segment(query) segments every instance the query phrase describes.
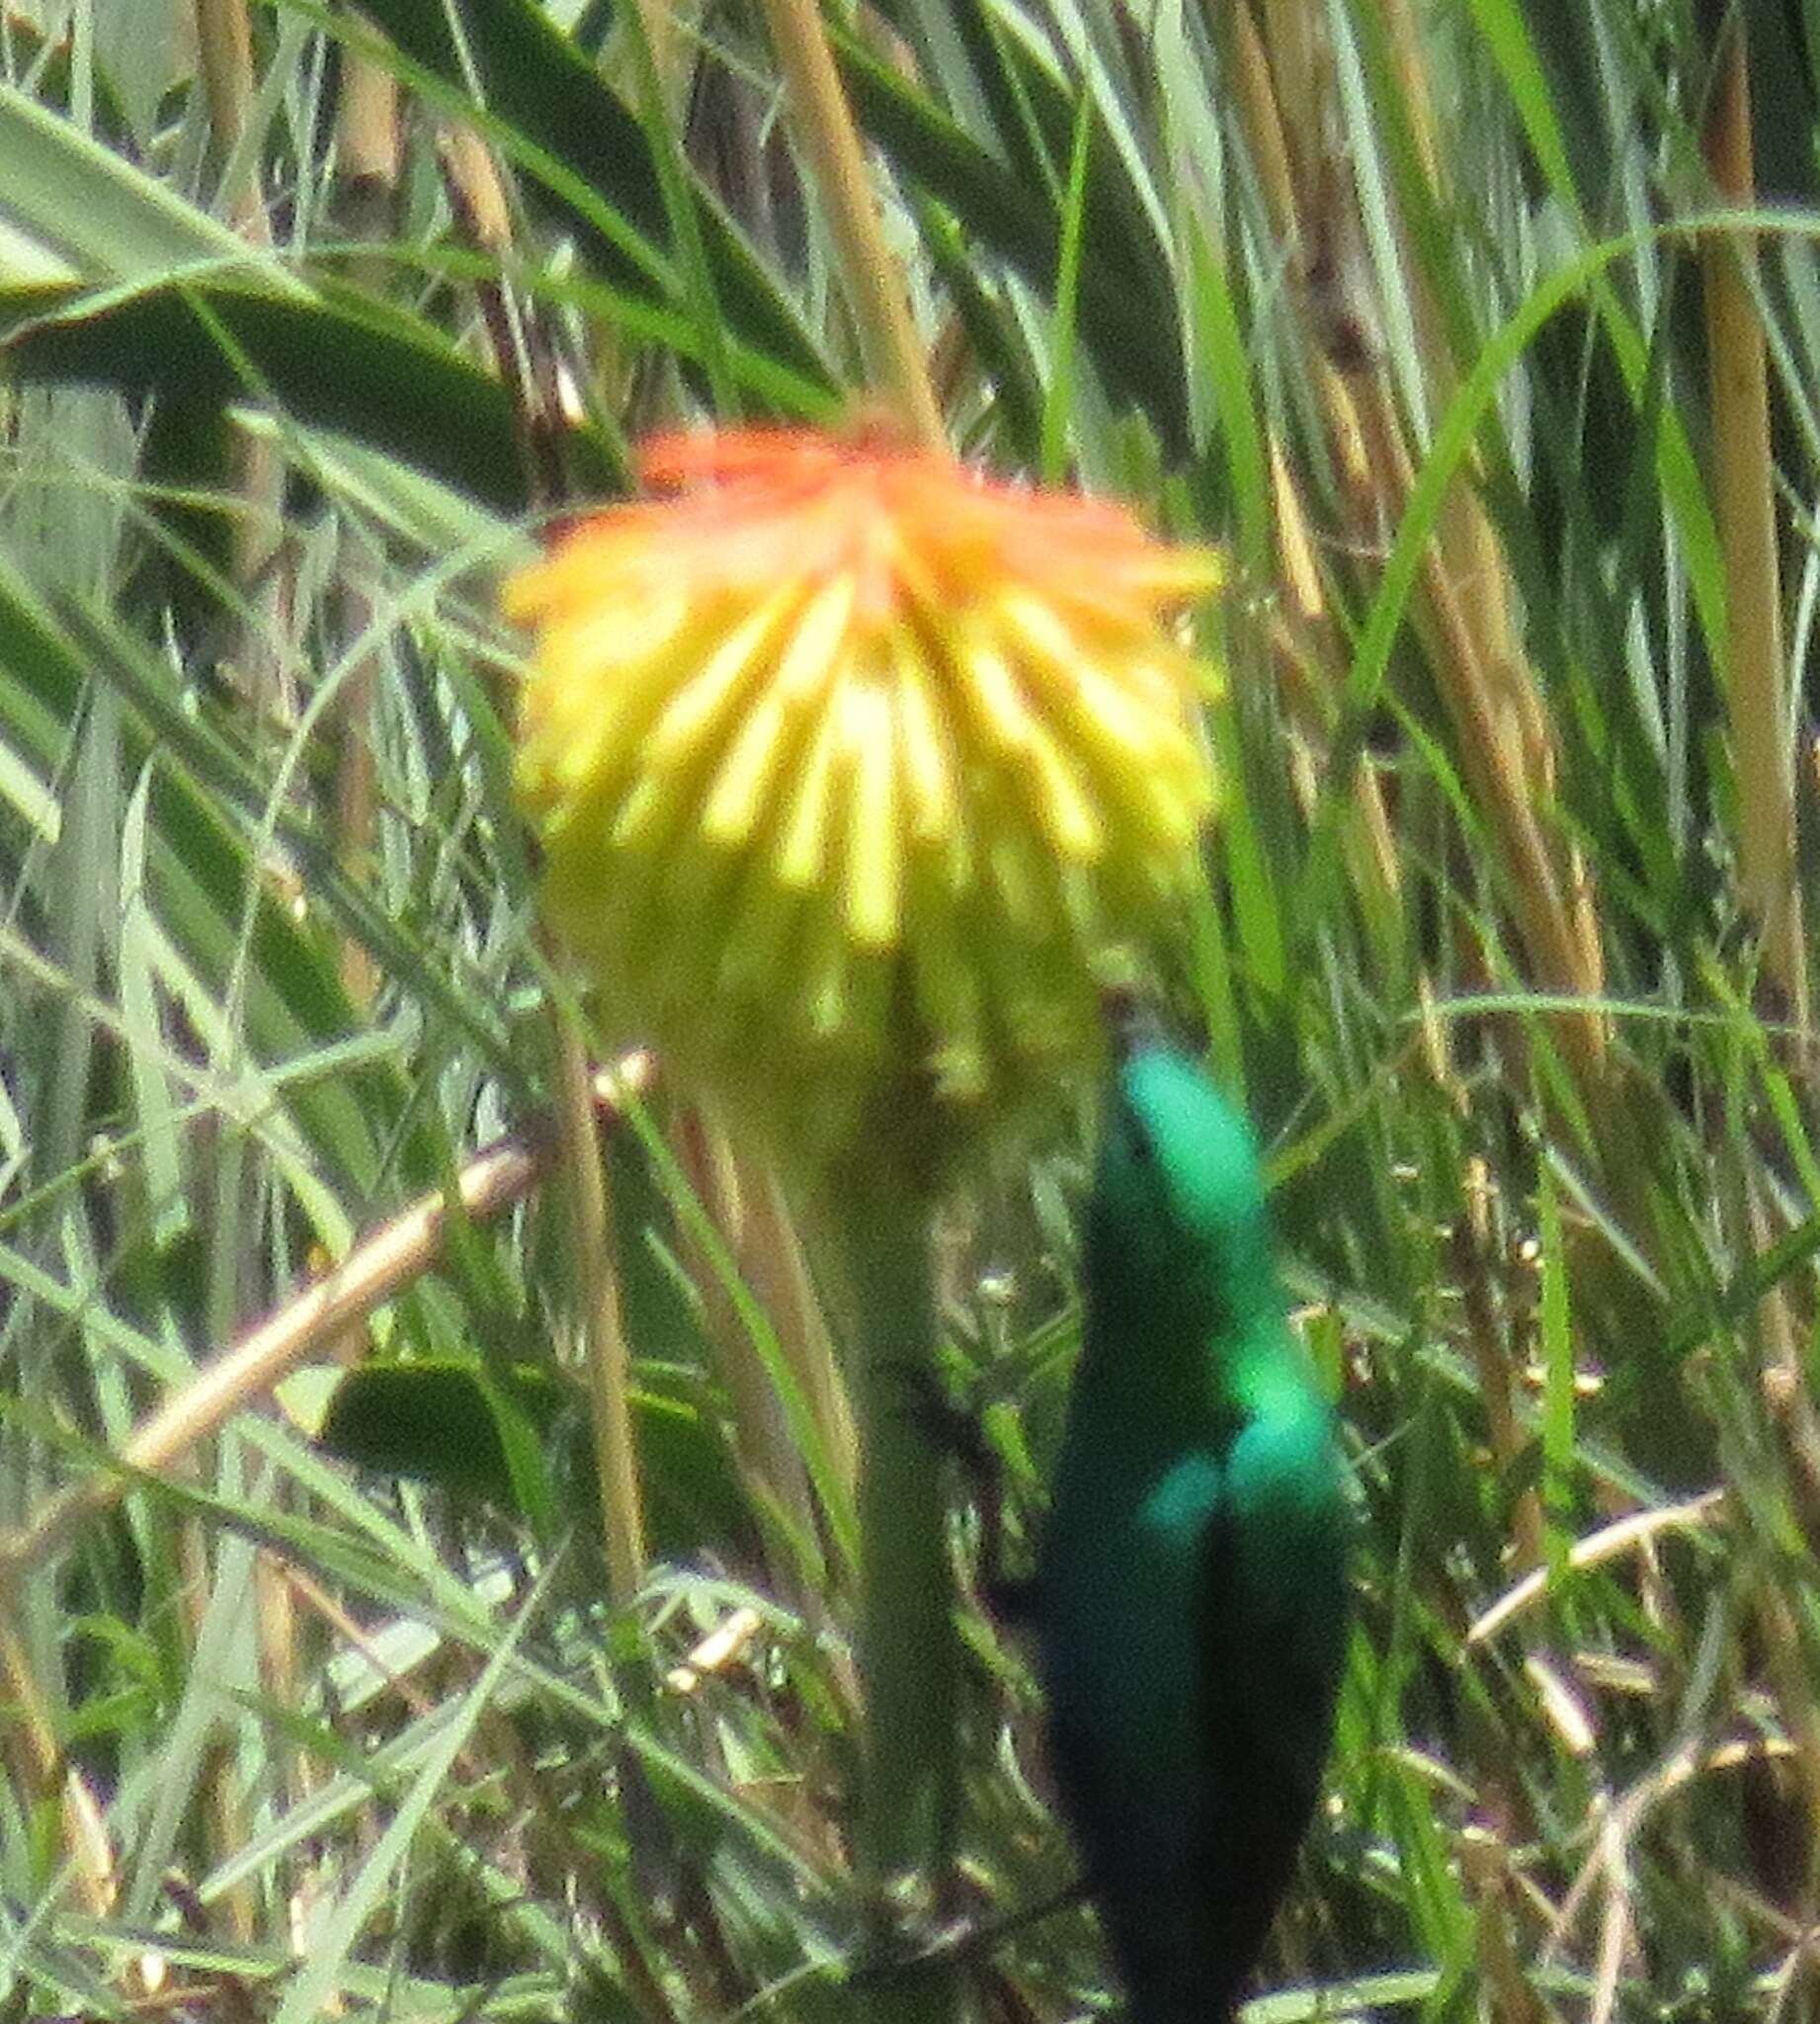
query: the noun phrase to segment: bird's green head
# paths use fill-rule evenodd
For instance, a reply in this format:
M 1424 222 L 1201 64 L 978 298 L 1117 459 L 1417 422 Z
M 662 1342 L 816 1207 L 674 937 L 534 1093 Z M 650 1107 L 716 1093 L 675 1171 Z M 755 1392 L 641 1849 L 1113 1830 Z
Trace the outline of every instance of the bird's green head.
M 1157 1312 L 1190 1305 L 1212 1326 L 1242 1323 L 1254 1315 L 1281 1311 L 1262 1172 L 1250 1127 L 1197 1063 L 1170 1042 L 1154 1019 L 1117 1007 L 1114 1015 L 1118 1057 L 1110 1084 L 1086 1235 L 1089 1285 L 1101 1299 Z

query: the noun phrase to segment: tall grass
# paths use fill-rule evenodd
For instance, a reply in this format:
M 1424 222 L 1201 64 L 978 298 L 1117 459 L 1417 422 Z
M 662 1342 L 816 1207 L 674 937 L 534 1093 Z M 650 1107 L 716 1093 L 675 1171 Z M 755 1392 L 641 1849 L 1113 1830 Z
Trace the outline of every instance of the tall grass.
M 1700 2019 L 1809 2011 L 1820 1790 L 1814 947 L 1817 275 L 1810 11 L 1607 1 L 1224 0 L 1131 11 L 1059 0 L 921 0 L 825 18 L 887 249 L 855 250 L 842 183 L 753 9 L 540 9 L 531 0 L 51 8 L 0 22 L 0 2014 L 618 2018 L 840 2014 L 882 1972 L 854 1874 L 857 1485 L 841 1315 L 773 1177 L 637 1061 L 612 1075 L 533 916 L 533 870 L 509 791 L 514 660 L 491 591 L 547 518 L 622 484 L 629 438 L 700 414 L 824 418 L 894 371 L 864 291 L 903 291 L 951 442 L 972 459 L 1112 490 L 1232 553 L 1206 723 L 1227 784 L 1180 1000 L 1266 1133 L 1300 1323 L 1344 1404 L 1360 1500 L 1359 1614 L 1327 1805 L 1272 1951 L 1257 2024 L 1360 2010 Z M 953 1209 L 943 1258 L 943 1368 L 999 1452 L 1013 1553 L 1036 1531 L 1073 1351 L 1080 1135 L 1063 1133 Z M 956 1480 L 950 1541 L 963 1616 L 958 1869 L 934 1911 L 989 1925 L 1057 1890 L 1071 1861 L 1045 1800 L 1028 1664 L 976 1599 L 972 1491 Z M 991 2017 L 1056 2019 L 1111 2000 L 1091 1918 L 1071 1908 L 961 1954 L 967 1997 Z

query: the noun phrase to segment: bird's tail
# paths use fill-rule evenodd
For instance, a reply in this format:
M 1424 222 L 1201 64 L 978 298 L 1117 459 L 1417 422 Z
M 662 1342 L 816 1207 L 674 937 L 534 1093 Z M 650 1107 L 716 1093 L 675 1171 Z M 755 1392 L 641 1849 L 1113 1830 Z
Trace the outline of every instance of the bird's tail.
M 1129 2024 L 1235 2024 L 1237 2006 L 1232 2002 L 1202 1998 L 1190 2001 L 1160 2003 L 1154 1998 L 1144 2001 L 1132 2001 L 1125 2014 Z
M 1131 1997 L 1127 2012 L 1129 2024 L 1235 2024 L 1239 2001 L 1239 1991 L 1216 1978 L 1192 1979 L 1186 1976 L 1172 1979 L 1167 1986 L 1153 1987 Z

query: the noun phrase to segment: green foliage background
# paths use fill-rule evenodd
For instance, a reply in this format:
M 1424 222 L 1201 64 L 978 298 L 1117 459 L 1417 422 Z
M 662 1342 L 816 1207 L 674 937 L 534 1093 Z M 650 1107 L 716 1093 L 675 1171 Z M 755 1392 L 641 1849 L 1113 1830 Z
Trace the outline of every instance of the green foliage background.
M 491 596 L 548 512 L 622 485 L 629 440 L 690 416 L 830 419 L 860 386 L 850 317 L 754 9 L 706 3 L 660 17 L 525 0 L 35 3 L 0 14 L 0 2016 L 596 2018 L 840 2014 L 866 1943 L 851 1873 L 853 1487 L 836 1317 L 763 1171 L 654 1097 L 612 1136 L 612 1250 L 562 1185 L 578 1138 L 559 1075 L 586 1029 L 534 934 L 531 862 L 509 796 L 514 654 Z M 1346 1412 L 1361 1500 L 1360 1614 L 1327 1808 L 1273 1953 L 1259 2023 L 1396 2004 L 1435 2016 L 1765 2018 L 1808 2004 L 1820 1782 L 1815 1090 L 1816 623 L 1820 341 L 1813 7 L 1554 0 L 892 0 L 827 19 L 957 449 L 1004 470 L 1076 478 L 1233 554 L 1210 734 L 1229 781 L 1185 996 L 1271 1146 L 1290 1283 Z M 1072 1230 L 1082 1147 L 1067 1134 L 955 1208 L 943 1306 L 947 1372 L 1001 1453 L 1014 1546 L 1034 1528 L 1077 1335 Z M 969 1596 L 977 1515 L 957 1482 L 952 1537 L 968 1644 L 955 1913 L 1005 1915 L 1065 1882 L 1070 1857 L 1044 1803 L 1027 1666 Z M 1078 1908 L 1019 1930 L 963 1971 L 983 2015 L 1056 2020 L 1111 2001 L 1092 1923 Z M 616 1506 L 593 1464 L 602 1257 L 624 1318 L 648 1556 L 636 1592 L 609 1602 Z M 284 1363 L 138 1477 L 120 1472 L 133 1428 L 266 1314 L 292 1328 Z M 292 1305 L 320 1266 L 422 1202 L 447 1213 L 352 1330 L 309 1329 Z M 507 1135 L 505 1205 L 450 1208 L 475 1151 Z M 336 1457 L 315 1441 L 336 1353 L 381 1360 L 331 1408 Z M 733 1655 L 676 1668 L 731 1622 Z

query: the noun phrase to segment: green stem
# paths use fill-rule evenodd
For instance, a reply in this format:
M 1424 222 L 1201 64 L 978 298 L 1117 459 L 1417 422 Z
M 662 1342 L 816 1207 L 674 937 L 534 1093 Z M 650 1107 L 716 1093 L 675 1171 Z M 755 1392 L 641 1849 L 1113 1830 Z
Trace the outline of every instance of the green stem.
M 864 1886 L 878 1912 L 880 1950 L 887 1955 L 904 1919 L 942 1910 L 952 1847 L 956 1773 L 957 1656 L 942 1489 L 943 1457 L 925 1405 L 934 1380 L 935 1324 L 927 1210 L 912 1191 L 869 1189 L 842 1197 L 842 1232 L 860 1333 L 859 1393 L 863 1427 L 860 1508 L 864 1564 L 858 1650 L 866 1710 L 866 1773 L 859 1831 L 859 1856 Z M 945 2024 L 957 2014 L 957 1984 L 951 1970 L 921 1969 L 879 1976 L 867 1986 L 867 2009 L 875 2024 Z
M 941 409 L 905 295 L 904 278 L 885 241 L 857 127 L 827 40 L 817 0 L 764 0 L 764 10 L 799 137 L 812 164 L 837 256 L 844 273 L 869 376 L 877 391 L 893 401 L 902 424 L 927 448 L 944 449 L 947 441 Z

